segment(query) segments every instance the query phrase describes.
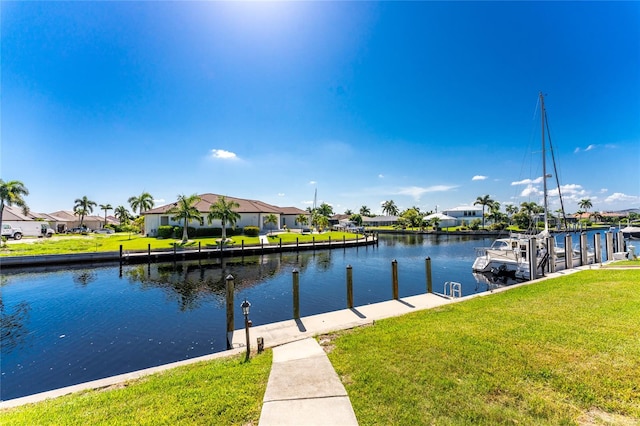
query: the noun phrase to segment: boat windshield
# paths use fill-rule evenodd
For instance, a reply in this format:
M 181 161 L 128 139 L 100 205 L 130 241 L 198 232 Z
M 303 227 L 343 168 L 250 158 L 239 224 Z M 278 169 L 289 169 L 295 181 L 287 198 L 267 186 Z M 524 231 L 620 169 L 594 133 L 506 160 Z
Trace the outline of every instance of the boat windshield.
M 511 249 L 511 245 L 509 241 L 505 240 L 495 240 L 491 246 L 492 249 L 505 250 L 509 250 Z

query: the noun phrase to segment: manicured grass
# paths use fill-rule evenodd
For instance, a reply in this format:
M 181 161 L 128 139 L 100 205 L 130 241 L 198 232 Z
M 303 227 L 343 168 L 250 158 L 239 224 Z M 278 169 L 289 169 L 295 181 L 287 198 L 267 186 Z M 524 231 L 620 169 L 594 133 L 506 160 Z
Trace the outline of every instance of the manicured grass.
M 121 244 L 124 251 L 147 250 L 150 243 L 152 250 L 171 249 L 175 243 L 180 247 L 197 249 L 199 242 L 203 248 L 217 247 L 220 237 L 190 239 L 184 246 L 179 239 L 160 239 L 149 237 L 145 237 L 139 234 L 118 233 L 109 235 L 99 234 L 63 236 L 57 236 L 47 239 L 40 239 L 28 242 L 8 244 L 0 250 L 0 256 L 19 256 L 80 253 L 114 251 L 119 251 Z M 346 239 L 355 239 L 357 235 L 350 233 L 332 232 L 321 234 L 307 234 L 287 233 L 277 234 L 269 239 L 271 244 L 278 244 L 280 237 L 285 244 L 295 243 L 297 236 L 300 243 L 311 242 L 314 237 L 316 241 L 327 241 L 330 235 L 332 240 L 341 241 L 344 235 Z M 260 245 L 260 237 L 232 236 L 233 246 L 239 247 L 244 240 L 245 246 Z
M 258 423 L 271 364 L 271 351 L 267 350 L 261 355 L 253 356 L 249 362 L 244 363 L 244 356 L 206 362 L 178 368 L 130 382 L 123 386 L 102 390 L 88 391 L 0 412 L 0 424 L 9 425 L 199 425 L 245 425 Z
M 378 322 L 372 327 L 341 333 L 332 343 L 331 361 L 345 384 L 360 424 L 460 424 L 508 424 L 549 425 L 573 424 L 590 416 L 618 419 L 613 424 L 639 424 L 640 415 L 640 270 L 598 270 L 587 271 L 436 309 Z

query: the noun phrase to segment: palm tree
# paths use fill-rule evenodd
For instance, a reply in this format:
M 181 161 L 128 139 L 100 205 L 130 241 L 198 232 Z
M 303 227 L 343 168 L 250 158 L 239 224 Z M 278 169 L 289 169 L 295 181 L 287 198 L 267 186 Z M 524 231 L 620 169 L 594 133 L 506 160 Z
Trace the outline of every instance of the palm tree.
M 345 210 L 344 214 L 348 216 L 351 216 L 353 213 L 351 209 L 346 209 L 348 210 Z
M 152 195 L 147 192 L 143 192 L 140 196 L 133 196 L 128 199 L 128 201 L 134 213 L 138 212 L 141 213 L 150 209 L 154 207 L 154 203 Z
M 178 195 L 178 201 L 166 212 L 173 215 L 172 220 L 175 221 L 183 221 L 183 229 L 182 244 L 186 243 L 188 240 L 188 225 L 190 221 L 194 220 L 202 223 L 202 217 L 199 210 L 195 206 L 201 199 L 198 195 L 194 194 L 190 196 L 183 195 Z
M 319 214 L 328 218 L 334 214 L 332 206 L 326 203 L 322 203 L 318 208 L 317 210 Z
M 590 199 L 586 198 L 588 199 L 582 199 L 578 204 L 578 206 L 586 212 L 588 213 L 588 210 L 593 207 L 593 205 Z
M 370 208 L 365 205 L 361 206 L 359 213 L 361 216 L 369 216 L 371 215 Z
M 121 225 L 127 225 L 130 219 L 130 214 L 129 212 L 124 206 L 120 205 L 114 209 L 114 216 L 120 221 Z
M 523 214 L 525 214 L 529 221 L 529 225 L 533 224 L 533 218 L 535 214 L 538 214 L 544 211 L 544 208 L 540 206 L 534 202 L 522 202 L 520 210 Z
M 349 220 L 358 226 L 362 226 L 363 220 L 361 215 L 359 214 L 352 214 L 351 216 L 350 214 Z
M 105 213 L 104 218 L 105 218 L 103 227 L 106 227 L 107 221 L 107 214 L 108 210 L 112 210 L 114 208 L 110 205 L 112 204 L 100 204 L 99 207 L 100 209 L 105 211 Z
M 329 220 L 327 216 L 318 216 L 316 220 L 316 225 L 318 226 L 319 230 L 323 230 L 328 227 L 329 223 Z
M 264 222 L 266 224 L 278 225 L 278 217 L 274 214 L 270 214 L 266 216 L 265 215 Z M 271 229 L 272 231 L 272 227 L 270 227 Z
M 296 216 L 295 222 L 298 224 L 303 225 L 307 225 L 309 221 L 308 216 L 304 214 L 300 214 Z
M 30 211 L 23 197 L 28 195 L 29 192 L 22 182 L 17 180 L 5 182 L 4 180 L 0 179 L 0 229 L 2 229 L 2 217 L 5 205 L 10 206 L 15 205 L 22 208 L 22 212 L 26 215 Z
M 487 195 L 483 196 L 478 196 L 476 202 L 475 200 L 474 205 L 482 205 L 482 209 L 483 215 L 482 220 L 482 224 L 483 230 L 485 227 L 485 216 L 484 218 L 485 211 L 485 207 L 490 206 L 495 201 L 490 198 L 490 195 Z
M 224 196 L 220 196 L 217 201 L 210 206 L 210 210 L 207 218 L 210 225 L 214 219 L 218 219 L 221 221 L 222 231 L 222 242 L 226 242 L 226 224 L 229 223 L 235 230 L 235 224 L 241 217 L 241 215 L 233 210 L 241 206 L 236 201 L 230 200 L 228 201 Z
M 399 210 L 393 200 L 389 200 L 382 203 L 382 210 L 383 214 L 385 214 L 389 216 L 397 216 L 399 212 Z
M 89 200 L 87 196 L 83 196 L 83 197 L 75 200 L 74 202 L 75 204 L 73 210 L 76 215 L 80 216 L 80 228 L 84 227 L 83 226 L 83 221 L 85 216 L 90 214 L 93 212 L 93 208 L 97 206 L 97 203 L 91 200 Z

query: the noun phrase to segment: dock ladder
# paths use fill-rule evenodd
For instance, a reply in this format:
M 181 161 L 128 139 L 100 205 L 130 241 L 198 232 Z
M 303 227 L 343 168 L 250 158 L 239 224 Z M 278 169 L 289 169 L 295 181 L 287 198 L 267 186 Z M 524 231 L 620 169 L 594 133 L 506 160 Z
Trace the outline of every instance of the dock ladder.
M 461 283 L 449 281 L 444 283 L 444 287 L 443 292 L 446 297 L 455 298 L 462 297 L 461 287 Z

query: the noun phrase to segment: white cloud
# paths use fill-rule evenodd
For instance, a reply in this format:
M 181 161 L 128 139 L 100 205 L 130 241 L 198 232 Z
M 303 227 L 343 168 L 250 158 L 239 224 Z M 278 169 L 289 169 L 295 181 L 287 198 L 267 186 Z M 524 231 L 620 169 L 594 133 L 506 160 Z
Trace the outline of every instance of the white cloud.
M 528 197 L 534 195 L 539 195 L 542 193 L 538 188 L 531 184 L 528 184 L 526 188 L 521 191 L 520 196 L 524 197 Z
M 602 193 L 603 194 L 608 192 L 608 188 L 602 188 L 601 190 L 600 188 L 600 193 Z
M 378 178 L 382 178 L 380 179 L 384 178 L 384 175 L 383 174 L 379 174 L 378 177 Z
M 538 178 L 531 180 L 533 179 L 525 179 L 520 181 L 516 181 L 511 183 L 512 186 L 521 185 L 526 185 L 537 184 L 542 183 L 543 179 L 542 177 L 538 177 Z
M 221 149 L 213 149 L 211 150 L 212 156 L 212 158 L 216 159 L 227 160 L 234 160 L 238 159 L 237 155 L 235 153 Z
M 477 176 L 473 176 L 472 181 L 478 181 L 485 180 L 489 177 L 481 175 L 475 175 Z
M 280 197 L 284 197 L 286 195 L 283 193 L 278 193 L 277 195 Z
M 317 183 L 317 182 L 312 180 L 312 181 L 309 182 L 309 185 L 316 185 Z
M 422 195 L 426 193 L 433 192 L 442 192 L 450 190 L 455 188 L 458 186 L 437 185 L 429 187 L 420 187 L 414 186 L 402 188 L 396 194 L 403 195 L 408 195 L 413 197 L 414 199 L 419 200 Z
M 635 203 L 640 202 L 640 196 L 628 195 L 621 193 L 613 193 L 613 194 L 605 198 L 604 202 L 607 203 L 624 202 L 631 203 Z
M 155 199 L 153 200 L 154 204 L 160 204 L 165 202 L 165 199 Z

